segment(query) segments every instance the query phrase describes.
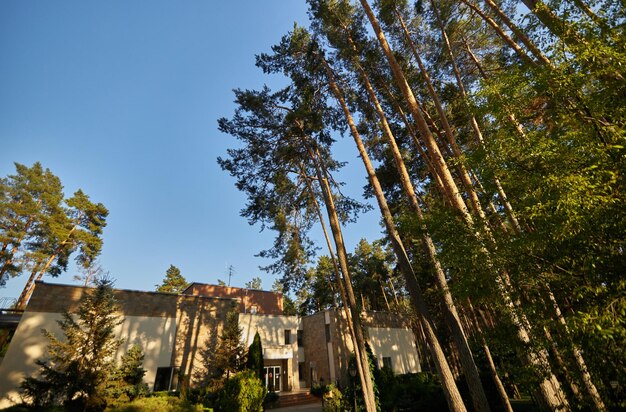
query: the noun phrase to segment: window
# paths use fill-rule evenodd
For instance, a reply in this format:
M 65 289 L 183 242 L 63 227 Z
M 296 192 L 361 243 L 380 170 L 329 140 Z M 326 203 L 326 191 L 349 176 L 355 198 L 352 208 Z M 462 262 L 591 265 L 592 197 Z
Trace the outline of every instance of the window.
M 325 333 L 326 341 L 327 343 L 331 341 L 330 330 L 330 326 L 329 324 L 325 324 Z
M 305 362 L 299 362 L 298 365 L 298 372 L 299 380 L 303 381 L 304 380 L 306 379 L 306 373 L 305 366 Z
M 392 370 L 392 366 L 391 357 L 383 357 L 382 359 L 384 368 L 388 368 Z
M 171 367 L 158 367 L 156 373 L 154 388 L 154 391 L 178 391 L 178 386 L 179 368 Z
M 291 330 L 284 330 L 284 341 L 285 345 L 287 345 L 291 344 Z
M 256 305 L 252 305 L 250 309 L 250 313 L 252 314 L 256 314 L 258 310 L 258 307 Z
M 297 343 L 298 347 L 302 347 L 304 346 L 303 337 L 303 330 L 297 330 Z

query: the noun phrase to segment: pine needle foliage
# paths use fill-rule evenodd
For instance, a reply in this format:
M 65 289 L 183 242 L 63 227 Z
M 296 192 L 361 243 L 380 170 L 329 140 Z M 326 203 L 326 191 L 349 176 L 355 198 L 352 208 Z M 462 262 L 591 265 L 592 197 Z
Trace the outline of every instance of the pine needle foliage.
M 112 288 L 112 281 L 107 279 L 99 279 L 95 288 L 88 291 L 82 299 L 76 313 L 65 312 L 62 319 L 58 323 L 66 339 L 60 339 L 47 330 L 42 331 L 49 341 L 47 359 L 41 359 L 36 362 L 41 368 L 38 377 L 27 377 L 21 386 L 24 398 L 37 407 L 48 407 L 59 403 L 70 408 L 85 408 L 89 410 L 103 410 L 106 406 L 105 393 L 107 380 L 115 371 L 113 357 L 121 342 L 114 334 L 114 329 L 123 321 L 117 313 L 118 307 Z

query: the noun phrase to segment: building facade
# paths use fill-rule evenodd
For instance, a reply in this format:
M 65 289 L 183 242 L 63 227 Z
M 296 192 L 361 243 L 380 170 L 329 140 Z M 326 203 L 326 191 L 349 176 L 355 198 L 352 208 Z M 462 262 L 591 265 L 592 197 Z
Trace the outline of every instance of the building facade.
M 353 349 L 344 314 L 342 310 L 328 310 L 304 317 L 282 316 L 282 294 L 271 292 L 193 283 L 183 294 L 114 290 L 124 322 L 116 329 L 116 335 L 124 340 L 116 355 L 118 360 L 134 344 L 140 345 L 144 353 L 145 382 L 154 390 L 177 390 L 179 375 L 187 376 L 193 386 L 204 372 L 203 356 L 215 349 L 228 312 L 234 308 L 239 311 L 242 344 L 247 348 L 252 342 L 256 333 L 260 335 L 263 348 L 265 386 L 270 390 L 280 392 L 296 390 L 320 383 L 345 383 L 348 362 Z M 60 337 L 62 332 L 57 322 L 65 311 L 74 312 L 87 288 L 38 282 L 0 367 L 0 409 L 20 401 L 18 389 L 24 378 L 38 372 L 37 359 L 45 358 L 48 341 L 40 330 L 45 329 Z M 367 329 L 368 342 L 380 366 L 389 366 L 397 373 L 419 372 L 420 368 L 414 337 L 408 326 L 398 317 L 388 313 L 364 313 L 363 321 Z

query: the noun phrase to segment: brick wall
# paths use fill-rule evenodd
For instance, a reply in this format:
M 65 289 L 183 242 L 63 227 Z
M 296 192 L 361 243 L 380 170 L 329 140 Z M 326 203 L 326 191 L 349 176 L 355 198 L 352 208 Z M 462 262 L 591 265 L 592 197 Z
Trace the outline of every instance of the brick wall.
M 328 356 L 325 331 L 325 324 L 324 311 L 319 313 L 302 318 L 302 325 L 304 332 L 303 341 L 304 345 L 306 382 L 307 386 L 311 388 L 311 367 L 314 366 L 318 382 L 312 383 L 319 383 L 319 379 L 323 377 L 325 382 L 328 383 L 330 378 L 330 373 L 328 363 Z
M 169 317 L 175 317 L 178 296 L 174 294 L 114 289 L 114 293 L 120 307 L 120 312 L 128 316 Z M 52 313 L 75 312 L 84 293 L 90 289 L 87 287 L 37 282 L 32 296 L 25 310 L 36 312 Z
M 183 292 L 184 294 L 205 296 L 210 297 L 236 298 L 240 300 L 240 313 L 249 313 L 254 305 L 258 314 L 275 315 L 283 315 L 283 298 L 282 293 L 276 292 L 258 290 L 206 284 L 193 283 Z

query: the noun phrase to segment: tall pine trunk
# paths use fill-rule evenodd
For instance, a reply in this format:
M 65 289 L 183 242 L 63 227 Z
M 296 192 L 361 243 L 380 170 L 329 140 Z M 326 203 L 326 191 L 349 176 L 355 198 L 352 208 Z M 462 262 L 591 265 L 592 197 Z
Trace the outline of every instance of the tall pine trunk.
M 337 256 L 344 280 L 357 342 L 357 351 L 356 355 L 360 357 L 362 374 L 360 376 L 365 403 L 367 412 L 377 412 L 376 401 L 373 386 L 373 377 L 370 372 L 369 362 L 365 348 L 365 339 L 363 332 L 360 314 L 357 309 L 357 306 L 348 265 L 348 258 L 338 217 L 328 179 L 317 154 L 313 149 L 309 147 L 309 154 L 313 160 L 319 184 L 321 185 L 321 190 L 328 216 L 332 234 L 336 248 Z
M 368 174 L 369 179 L 379 205 L 391 244 L 406 282 L 413 304 L 419 315 L 441 380 L 450 410 L 456 412 L 465 412 L 466 409 L 457 387 L 442 349 L 436 336 L 429 311 L 423 299 L 421 291 L 410 263 L 405 249 L 398 234 L 380 184 L 347 105 L 330 69 L 327 64 L 323 62 L 327 71 L 331 90 L 339 102 Z
M 435 246 L 427 230 L 423 213 L 403 159 L 382 107 L 371 84 L 368 75 L 358 62 L 355 65 L 361 77 L 364 86 L 379 118 L 383 133 L 393 156 L 403 189 L 415 214 L 421 226 L 421 235 L 422 245 L 429 259 L 433 270 L 436 283 L 440 291 L 446 314 L 446 318 L 450 328 L 454 342 L 458 351 L 463 372 L 468 385 L 475 410 L 481 412 L 490 410 L 475 362 L 459 317 L 457 309 L 447 284 L 444 271 L 438 258 Z M 354 51 L 358 52 L 347 30 L 346 35 Z
M 420 131 L 421 137 L 429 151 L 434 154 L 434 165 L 438 170 L 447 190 L 446 194 L 454 207 L 458 210 L 469 227 L 474 229 L 474 223 L 464 203 L 461 195 L 434 139 L 420 111 L 419 105 L 381 29 L 377 19 L 366 0 L 359 0 L 363 7 L 391 68 L 395 80 L 407 103 Z M 530 345 L 531 339 L 527 319 L 519 313 L 517 306 L 510 295 L 511 284 L 506 272 L 495 276 L 496 284 L 514 325 L 517 329 L 517 335 L 525 345 Z M 569 410 L 569 405 L 557 379 L 553 373 L 549 372 L 540 385 L 540 393 L 545 404 L 552 410 Z M 547 352 L 541 349 L 537 351 L 530 349 L 525 355 L 530 365 L 537 367 L 541 370 L 550 371 Z M 493 270 L 493 266 L 490 262 L 489 251 L 483 246 L 484 251 L 488 261 L 487 266 Z M 484 227 L 484 234 L 491 237 L 489 228 Z M 478 240 L 482 244 L 481 236 L 477 231 Z
M 353 345 L 358 372 L 360 377 L 364 377 L 363 366 L 361 357 L 355 355 L 358 353 L 359 347 L 357 336 L 351 314 L 349 301 L 347 294 L 346 289 L 342 280 L 342 275 L 332 245 L 321 209 L 315 195 L 315 193 L 308 177 L 304 171 L 304 167 L 301 166 L 301 172 L 302 174 L 315 207 L 329 252 L 331 260 L 336 277 L 336 282 L 338 286 L 343 303 L 343 309 L 346 317 L 346 321 Z

